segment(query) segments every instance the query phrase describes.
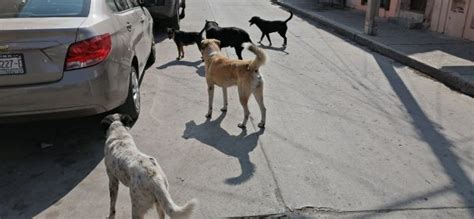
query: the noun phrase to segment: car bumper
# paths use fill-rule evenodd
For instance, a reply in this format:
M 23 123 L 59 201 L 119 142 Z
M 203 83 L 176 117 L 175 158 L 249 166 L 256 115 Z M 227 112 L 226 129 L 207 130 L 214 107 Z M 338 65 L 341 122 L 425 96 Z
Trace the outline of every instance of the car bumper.
M 128 93 L 129 75 L 119 70 L 119 65 L 110 61 L 106 61 L 98 65 L 82 69 L 64 72 L 62 79 L 53 83 L 25 86 L 6 87 L 0 88 L 0 118 L 18 116 L 45 114 L 61 117 L 71 117 L 93 115 L 112 110 L 124 103 Z

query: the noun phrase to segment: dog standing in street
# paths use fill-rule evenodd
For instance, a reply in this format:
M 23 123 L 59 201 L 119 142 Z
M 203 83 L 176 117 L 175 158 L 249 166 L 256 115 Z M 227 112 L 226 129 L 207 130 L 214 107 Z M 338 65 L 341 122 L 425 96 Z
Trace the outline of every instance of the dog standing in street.
M 284 39 L 283 47 L 286 47 L 287 43 L 287 39 L 286 34 L 288 28 L 287 26 L 287 22 L 292 19 L 293 15 L 293 14 L 290 10 L 290 16 L 287 20 L 283 21 L 268 21 L 261 18 L 257 16 L 252 17 L 249 21 L 251 27 L 254 23 L 261 30 L 262 34 L 259 42 L 257 43 L 261 43 L 264 37 L 265 36 L 266 36 L 269 42 L 269 46 L 273 45 L 272 44 L 269 33 L 278 32 L 280 36 Z
M 247 42 L 252 43 L 250 36 L 246 31 L 240 28 L 234 27 L 220 27 L 217 22 L 205 20 L 205 25 L 202 31 L 206 31 L 206 39 L 216 39 L 220 41 L 220 48 L 229 47 L 234 47 L 236 53 L 239 59 L 242 60 L 242 53 L 243 49 L 242 44 Z
M 227 107 L 228 103 L 227 98 L 227 87 L 237 85 L 238 88 L 239 98 L 244 111 L 244 120 L 237 126 L 241 128 L 246 128 L 246 124 L 250 114 L 248 107 L 248 103 L 249 97 L 253 94 L 259 106 L 261 113 L 261 121 L 258 125 L 258 127 L 263 128 L 265 127 L 266 115 L 266 109 L 263 100 L 263 79 L 260 73 L 259 69 L 266 61 L 266 55 L 263 50 L 252 44 L 248 43 L 244 43 L 242 47 L 247 49 L 256 55 L 255 59 L 251 60 L 237 60 L 228 58 L 221 53 L 220 46 L 221 41 L 214 39 L 207 39 L 202 41 L 203 55 L 205 63 L 206 74 L 205 75 L 208 88 L 209 102 L 208 112 L 206 115 L 207 118 L 211 118 L 214 93 L 214 84 L 223 88 L 224 107 L 220 111 L 227 111 Z
M 161 219 L 165 219 L 165 213 L 172 218 L 189 218 L 198 201 L 194 199 L 182 207 L 175 204 L 172 199 L 168 190 L 168 182 L 164 173 L 155 158 L 146 155 L 139 151 L 128 129 L 133 122 L 129 116 L 119 114 L 107 115 L 100 124 L 107 130 L 104 152 L 104 158 L 107 174 L 109 178 L 110 204 L 110 210 L 109 219 L 115 218 L 115 208 L 118 192 L 119 182 L 129 187 L 132 206 L 132 219 L 141 219 L 149 209 L 155 206 L 159 216 Z
M 167 34 L 169 39 L 173 39 L 177 47 L 178 53 L 178 57 L 175 59 L 178 60 L 184 58 L 184 46 L 193 45 L 191 44 L 196 44 L 200 52 L 201 48 L 202 35 L 203 31 L 199 32 L 186 32 L 178 30 L 172 28 L 168 28 L 167 30 Z

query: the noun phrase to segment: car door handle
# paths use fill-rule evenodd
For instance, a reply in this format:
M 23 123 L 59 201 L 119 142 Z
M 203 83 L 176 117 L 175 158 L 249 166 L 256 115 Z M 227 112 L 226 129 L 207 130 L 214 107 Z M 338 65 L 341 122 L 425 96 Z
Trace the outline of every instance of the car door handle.
M 130 23 L 128 21 L 126 27 L 128 31 L 132 31 L 132 29 L 133 25 Z
M 139 21 L 142 23 L 146 22 L 145 21 L 145 19 L 143 18 Z

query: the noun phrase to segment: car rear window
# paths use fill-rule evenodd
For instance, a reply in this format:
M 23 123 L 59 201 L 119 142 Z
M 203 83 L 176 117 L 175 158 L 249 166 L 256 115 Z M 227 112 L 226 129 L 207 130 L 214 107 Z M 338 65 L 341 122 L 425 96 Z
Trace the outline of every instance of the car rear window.
M 90 0 L 0 0 L 0 18 L 14 18 L 37 17 L 84 17 L 88 16 L 90 4 Z

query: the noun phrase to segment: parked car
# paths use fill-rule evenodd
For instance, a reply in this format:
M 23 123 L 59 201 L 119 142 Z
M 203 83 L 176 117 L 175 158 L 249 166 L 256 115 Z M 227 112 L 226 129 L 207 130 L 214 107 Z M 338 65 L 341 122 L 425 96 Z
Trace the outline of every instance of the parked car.
M 147 9 L 140 6 L 138 1 L 129 0 L 52 0 L 2 0 L 1 5 L 10 5 L 0 10 L 0 117 L 45 114 L 51 116 L 70 117 L 91 115 L 106 112 L 117 108 L 136 119 L 140 111 L 139 75 L 145 71 L 155 60 L 153 27 L 153 20 Z
M 166 27 L 171 27 L 179 30 L 180 23 L 180 19 L 184 18 L 185 0 L 143 0 L 144 4 L 150 12 L 156 23 L 164 23 Z M 179 7 L 183 8 L 181 14 L 179 12 Z

